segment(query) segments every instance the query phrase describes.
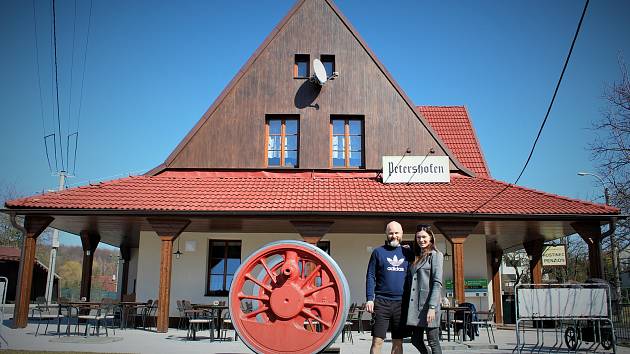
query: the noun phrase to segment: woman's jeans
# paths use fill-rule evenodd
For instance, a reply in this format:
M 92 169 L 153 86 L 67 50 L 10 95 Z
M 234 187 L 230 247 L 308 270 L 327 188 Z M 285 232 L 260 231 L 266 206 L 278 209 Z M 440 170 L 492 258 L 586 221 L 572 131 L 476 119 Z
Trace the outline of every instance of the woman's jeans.
M 428 354 L 427 348 L 424 343 L 424 333 L 426 329 L 428 342 L 432 354 L 442 354 L 441 347 L 439 341 L 439 328 L 412 327 L 412 334 L 411 341 L 414 346 L 418 349 L 421 354 Z

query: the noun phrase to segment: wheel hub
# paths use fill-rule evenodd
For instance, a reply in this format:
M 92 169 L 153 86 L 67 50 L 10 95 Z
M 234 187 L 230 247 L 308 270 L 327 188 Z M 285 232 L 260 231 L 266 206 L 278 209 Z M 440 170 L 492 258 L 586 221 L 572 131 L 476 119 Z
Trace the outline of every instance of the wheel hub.
M 280 288 L 274 289 L 274 290 L 270 298 L 270 303 L 271 309 L 276 316 L 283 319 L 289 319 L 298 315 L 304 309 L 304 295 L 294 283 L 286 283 Z

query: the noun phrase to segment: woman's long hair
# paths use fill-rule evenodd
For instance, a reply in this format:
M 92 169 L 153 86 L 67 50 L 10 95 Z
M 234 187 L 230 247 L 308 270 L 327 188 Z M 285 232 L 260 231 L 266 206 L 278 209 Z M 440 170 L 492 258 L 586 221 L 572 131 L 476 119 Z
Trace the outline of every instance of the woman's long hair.
M 428 257 L 429 257 L 432 251 L 437 249 L 435 245 L 435 237 L 430 227 L 431 226 L 418 226 L 418 230 L 414 236 L 413 249 L 415 258 L 413 264 L 414 265 L 418 264 L 423 261 Z M 417 237 L 418 233 L 423 232 L 421 231 L 425 231 L 430 237 L 431 241 L 431 245 L 424 249 L 418 244 Z

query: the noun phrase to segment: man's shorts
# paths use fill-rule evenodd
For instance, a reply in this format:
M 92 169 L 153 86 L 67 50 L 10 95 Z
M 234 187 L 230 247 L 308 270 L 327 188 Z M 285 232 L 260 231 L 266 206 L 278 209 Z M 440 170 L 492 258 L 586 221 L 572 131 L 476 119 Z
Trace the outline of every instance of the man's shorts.
M 405 323 L 401 323 L 401 313 L 402 301 L 398 301 L 379 299 L 375 299 L 374 304 L 374 311 L 372 315 L 373 324 L 372 329 L 372 336 L 385 339 L 388 327 L 391 326 L 392 339 L 401 339 L 407 337 L 406 333 L 407 327 Z

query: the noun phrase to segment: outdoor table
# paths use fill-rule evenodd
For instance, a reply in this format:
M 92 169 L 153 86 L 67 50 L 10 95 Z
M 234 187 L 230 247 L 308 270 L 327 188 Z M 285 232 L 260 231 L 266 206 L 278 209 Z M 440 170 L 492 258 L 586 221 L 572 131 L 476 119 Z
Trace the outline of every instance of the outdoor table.
M 450 317 L 451 312 L 457 312 L 461 311 L 465 313 L 467 312 L 471 312 L 469 308 L 467 307 L 442 307 L 440 308 L 446 312 L 447 330 L 447 341 L 451 341 L 450 337 L 451 333 L 450 334 L 451 315 Z M 463 326 L 463 341 L 466 341 L 466 324 L 465 322 L 461 325 Z M 466 322 L 466 316 L 465 314 L 463 317 Z
M 60 314 L 63 307 L 72 308 L 77 308 L 77 321 L 79 321 L 78 317 L 82 309 L 90 309 L 94 307 L 98 307 L 102 305 L 102 302 L 74 301 L 69 301 L 63 302 L 58 303 L 59 309 Z M 57 333 L 59 333 L 60 329 L 60 321 L 58 321 Z M 66 332 L 69 337 L 70 332 L 67 328 Z M 68 319 L 69 324 L 70 319 Z
M 216 318 L 218 322 L 218 326 L 216 328 L 217 334 L 217 338 L 220 338 L 220 335 L 223 323 L 223 319 L 222 316 L 223 310 L 230 308 L 228 305 L 210 304 L 192 304 L 193 308 L 201 310 L 207 310 L 212 312 L 212 316 L 213 320 Z

